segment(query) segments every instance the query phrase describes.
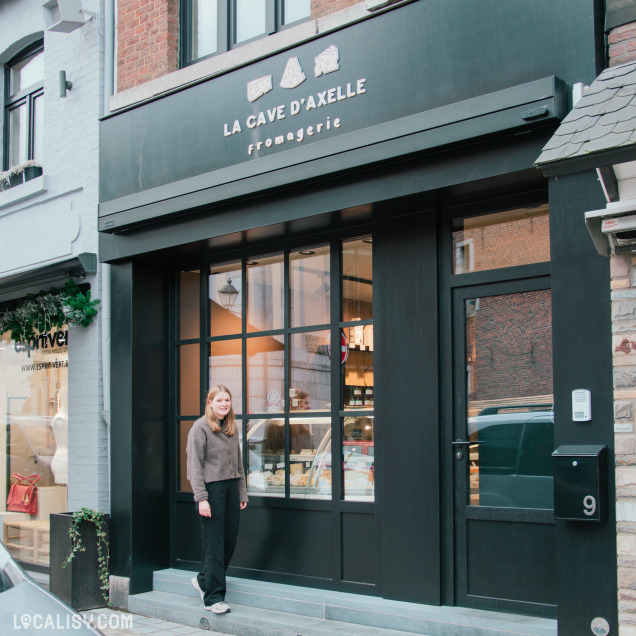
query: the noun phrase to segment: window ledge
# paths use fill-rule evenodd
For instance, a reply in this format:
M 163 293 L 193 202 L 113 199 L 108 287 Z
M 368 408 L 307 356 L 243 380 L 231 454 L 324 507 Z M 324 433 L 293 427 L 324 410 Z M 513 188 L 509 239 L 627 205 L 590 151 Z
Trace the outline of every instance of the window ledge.
M 40 176 L 8 189 L 0 192 L 0 209 L 38 195 L 46 191 L 45 175 Z

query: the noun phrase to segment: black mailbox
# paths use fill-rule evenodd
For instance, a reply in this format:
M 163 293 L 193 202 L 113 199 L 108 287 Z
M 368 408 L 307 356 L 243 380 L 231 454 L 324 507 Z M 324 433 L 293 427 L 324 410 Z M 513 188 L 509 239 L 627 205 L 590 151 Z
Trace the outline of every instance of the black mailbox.
M 559 447 L 553 452 L 554 498 L 555 517 L 559 519 L 579 521 L 590 521 L 599 522 L 604 520 L 607 512 L 606 492 L 607 488 L 607 450 L 605 445 L 565 445 Z

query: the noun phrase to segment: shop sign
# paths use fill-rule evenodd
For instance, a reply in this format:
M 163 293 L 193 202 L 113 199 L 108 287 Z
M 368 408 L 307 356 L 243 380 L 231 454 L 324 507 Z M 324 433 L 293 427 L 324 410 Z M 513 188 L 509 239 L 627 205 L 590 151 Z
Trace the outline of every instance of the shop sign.
M 254 112 L 254 108 L 250 113 L 223 124 L 223 137 L 228 138 L 243 134 L 250 139 L 244 147 L 248 157 L 262 156 L 269 149 L 281 146 L 295 146 L 306 140 L 318 138 L 328 131 L 337 130 L 346 125 L 343 117 L 335 107 L 343 101 L 366 95 L 366 78 L 357 78 L 351 81 L 344 81 L 320 91 L 296 95 L 294 99 Z M 340 71 L 340 51 L 335 45 L 331 45 L 312 60 L 314 78 Z M 288 59 L 285 67 L 282 71 L 279 86 L 284 89 L 295 89 L 307 80 L 301 61 L 297 55 Z M 254 103 L 273 89 L 273 74 L 269 74 L 247 82 L 247 102 Z M 299 127 L 294 125 L 293 118 L 304 113 L 309 113 L 310 120 Z M 280 125 L 275 132 L 270 132 L 271 125 L 284 120 L 290 123 L 287 130 L 280 131 Z M 263 127 L 262 139 L 258 139 L 261 127 Z
M 21 353 L 26 352 L 29 359 L 32 352 L 39 351 L 46 355 L 48 353 L 57 353 L 59 349 L 68 346 L 68 328 L 48 333 L 36 334 L 25 340 L 14 342 L 14 348 L 17 353 Z

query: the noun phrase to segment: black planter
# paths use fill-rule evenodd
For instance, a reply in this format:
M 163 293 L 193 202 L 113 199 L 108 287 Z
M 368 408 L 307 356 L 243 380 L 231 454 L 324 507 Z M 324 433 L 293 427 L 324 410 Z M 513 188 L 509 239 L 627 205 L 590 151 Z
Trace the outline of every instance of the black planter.
M 71 541 L 69 533 L 73 513 L 50 514 L 50 589 L 52 593 L 78 611 L 92 609 L 106 606 L 108 601 L 104 599 L 98 572 L 98 558 L 96 529 L 94 524 L 85 521 L 80 524 L 79 528 L 83 543 L 86 547 L 85 551 L 76 553 L 71 563 L 62 567 L 71 550 Z M 108 516 L 106 515 L 106 530 L 108 542 Z
M 24 169 L 24 181 L 26 182 L 38 177 L 42 175 L 43 171 L 42 167 L 38 166 L 30 166 Z
M 0 185 L 0 190 L 6 190 L 23 183 L 23 173 L 18 173 L 20 174 L 15 174 L 10 176 L 8 181 L 4 180 L 2 182 Z

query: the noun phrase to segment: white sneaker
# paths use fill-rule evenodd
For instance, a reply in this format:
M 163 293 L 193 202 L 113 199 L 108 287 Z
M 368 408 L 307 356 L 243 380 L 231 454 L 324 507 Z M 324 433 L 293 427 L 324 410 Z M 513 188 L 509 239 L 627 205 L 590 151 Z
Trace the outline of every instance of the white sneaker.
M 196 576 L 191 579 L 191 583 L 194 588 L 198 591 L 200 595 L 202 601 L 204 598 L 204 592 L 200 587 L 199 585 L 197 576 Z
M 205 609 L 209 610 L 217 614 L 221 614 L 229 612 L 230 608 L 228 604 L 223 601 L 214 604 L 211 606 L 205 606 Z

